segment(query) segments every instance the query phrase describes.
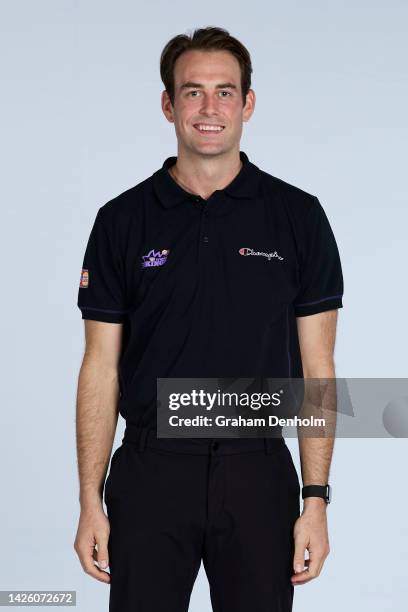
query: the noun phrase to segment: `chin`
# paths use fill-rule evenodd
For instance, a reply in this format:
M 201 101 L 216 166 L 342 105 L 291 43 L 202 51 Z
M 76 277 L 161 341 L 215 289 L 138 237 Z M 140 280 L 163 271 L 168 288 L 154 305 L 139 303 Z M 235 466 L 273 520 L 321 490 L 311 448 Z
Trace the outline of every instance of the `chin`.
M 200 153 L 206 154 L 218 154 L 223 153 L 228 149 L 225 145 L 225 143 L 221 144 L 222 143 L 209 143 L 198 145 L 197 146 L 195 142 L 192 148 L 196 151 Z
M 218 156 L 223 154 L 226 152 L 222 149 L 209 149 L 197 151 L 201 155 L 210 157 L 211 156 Z

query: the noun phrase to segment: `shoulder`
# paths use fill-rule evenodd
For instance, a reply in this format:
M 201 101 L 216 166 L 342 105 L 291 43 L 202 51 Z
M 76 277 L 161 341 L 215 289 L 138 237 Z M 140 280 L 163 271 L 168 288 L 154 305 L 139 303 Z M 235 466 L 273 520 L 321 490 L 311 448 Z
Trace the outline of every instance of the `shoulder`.
M 299 187 L 269 173 L 260 169 L 262 187 L 264 195 L 269 198 L 274 203 L 278 202 L 286 209 L 288 213 L 293 214 L 302 218 L 308 215 L 311 211 L 319 206 L 318 198 L 313 194 Z
M 151 176 L 139 183 L 121 192 L 117 195 L 107 201 L 99 208 L 98 213 L 107 223 L 122 224 L 126 224 L 131 220 L 141 215 L 145 204 L 148 200 L 151 192 Z

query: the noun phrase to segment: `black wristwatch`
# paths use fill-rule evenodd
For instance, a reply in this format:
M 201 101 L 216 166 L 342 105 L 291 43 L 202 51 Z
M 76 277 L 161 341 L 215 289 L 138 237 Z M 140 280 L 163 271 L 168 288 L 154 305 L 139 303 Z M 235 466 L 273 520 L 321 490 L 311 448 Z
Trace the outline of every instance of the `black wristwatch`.
M 302 488 L 302 499 L 313 496 L 316 497 L 321 497 L 325 500 L 327 504 L 331 502 L 332 498 L 332 489 L 331 485 L 327 484 L 325 485 L 307 485 Z

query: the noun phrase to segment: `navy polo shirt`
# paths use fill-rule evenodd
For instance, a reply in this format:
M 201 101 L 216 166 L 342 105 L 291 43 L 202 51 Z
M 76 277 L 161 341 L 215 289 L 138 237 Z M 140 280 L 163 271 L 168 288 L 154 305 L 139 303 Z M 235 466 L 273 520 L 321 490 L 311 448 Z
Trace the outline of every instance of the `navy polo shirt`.
M 261 170 L 240 150 L 242 168 L 226 188 L 214 191 L 207 200 L 185 191 L 167 171 L 178 159 L 170 156 L 153 175 L 104 204 L 98 210 L 85 251 L 77 303 L 84 319 L 123 324 L 123 344 L 119 367 L 119 412 L 128 422 L 137 426 L 156 427 L 156 377 L 277 377 L 303 377 L 296 318 L 342 307 L 343 277 L 337 244 L 324 209 L 316 197 Z

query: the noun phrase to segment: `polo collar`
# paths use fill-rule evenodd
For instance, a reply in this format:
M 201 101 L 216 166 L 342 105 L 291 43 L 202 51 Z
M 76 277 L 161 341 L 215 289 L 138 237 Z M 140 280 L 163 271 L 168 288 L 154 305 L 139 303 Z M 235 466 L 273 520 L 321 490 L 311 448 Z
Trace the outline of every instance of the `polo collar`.
M 186 191 L 176 182 L 168 171 L 169 167 L 175 164 L 177 160 L 177 156 L 171 156 L 166 159 L 161 168 L 153 174 L 153 184 L 155 192 L 162 205 L 167 208 L 175 206 L 183 202 L 188 199 L 194 199 L 194 195 Z M 242 162 L 242 166 L 239 172 L 231 182 L 222 190 L 215 190 L 237 199 L 246 198 L 252 198 L 256 196 L 260 175 L 260 170 L 256 165 L 249 161 L 248 157 L 244 151 L 240 151 L 240 158 Z

